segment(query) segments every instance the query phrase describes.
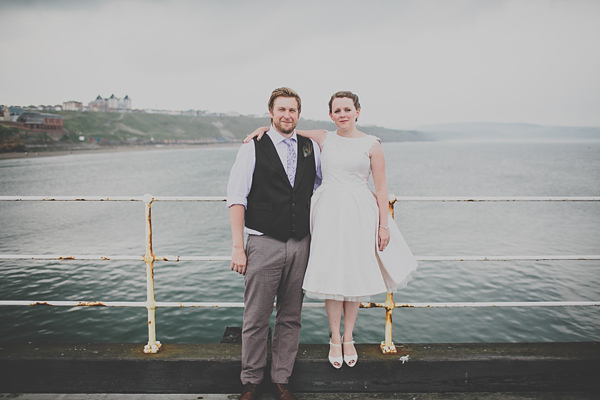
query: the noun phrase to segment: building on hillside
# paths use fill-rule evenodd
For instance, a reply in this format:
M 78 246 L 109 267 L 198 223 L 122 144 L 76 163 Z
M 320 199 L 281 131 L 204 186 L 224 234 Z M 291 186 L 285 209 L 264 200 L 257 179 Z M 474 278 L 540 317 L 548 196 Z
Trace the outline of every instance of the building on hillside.
M 113 93 L 110 97 L 105 99 L 98 95 L 96 99 L 89 103 L 88 102 L 88 107 L 89 111 L 108 112 L 128 112 L 132 110 L 131 99 L 126 95 L 123 99 L 117 98 Z
M 0 105 L 0 121 L 5 121 L 9 122 L 12 121 L 11 115 L 10 114 L 10 110 L 8 106 Z
M 119 100 L 113 93 L 106 101 L 107 101 L 107 111 L 115 111 L 118 109 L 119 103 L 120 98 Z
M 83 104 L 82 102 L 74 101 L 66 101 L 68 102 L 63 102 L 63 110 L 68 111 L 83 111 Z
M 93 101 L 88 103 L 88 107 L 89 111 L 98 112 L 105 112 L 107 107 L 106 102 L 99 94 L 96 99 Z
M 62 105 L 37 105 L 39 106 L 34 106 L 28 107 L 40 111 L 62 111 L 63 107 Z
M 24 111 L 18 118 L 17 122 L 21 123 L 26 127 L 32 129 L 41 129 L 44 123 L 44 119 L 41 113 L 29 111 Z
M 25 127 L 29 129 L 46 130 L 64 130 L 64 119 L 62 116 L 54 114 L 41 113 L 30 111 L 25 111 L 18 117 L 17 122 L 19 122 Z
M 24 111 L 22 107 L 14 106 L 10 106 L 12 107 L 8 107 L 9 109 L 12 122 L 17 122 L 18 118 Z
M 64 128 L 64 117 L 59 115 L 53 114 L 49 114 L 43 113 L 42 115 L 44 119 L 44 129 L 57 130 L 63 130 Z
M 132 107 L 131 99 L 130 99 L 128 95 L 127 95 L 122 99 L 120 104 L 122 108 L 126 110 L 131 111 Z

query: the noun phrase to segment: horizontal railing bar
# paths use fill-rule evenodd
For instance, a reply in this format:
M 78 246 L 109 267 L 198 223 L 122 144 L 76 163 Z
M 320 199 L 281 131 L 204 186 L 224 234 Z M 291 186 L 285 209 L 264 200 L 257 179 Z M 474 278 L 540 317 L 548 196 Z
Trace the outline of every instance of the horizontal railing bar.
M 525 307 L 579 307 L 600 306 L 600 301 L 555 301 L 551 302 L 464 302 L 434 303 L 395 303 L 395 308 L 482 308 Z M 22 300 L 1 300 L 0 306 L 56 306 L 79 307 L 123 307 L 146 308 L 147 302 L 112 302 L 90 301 L 44 301 Z M 244 308 L 244 302 L 155 302 L 155 308 Z M 360 304 L 362 308 L 386 308 L 385 303 L 372 303 L 364 302 Z M 309 308 L 325 308 L 324 302 L 305 302 L 302 307 Z
M 227 197 L 221 196 L 154 196 L 153 199 L 154 201 L 171 202 L 192 202 L 196 201 L 217 202 L 225 202 Z
M 144 196 L 108 196 L 110 197 L 102 196 L 0 196 L 0 201 L 107 201 L 105 202 L 114 201 L 139 202 L 144 202 Z
M 123 307 L 144 308 L 148 307 L 146 302 L 113 302 L 91 301 L 44 301 L 22 300 L 0 300 L 0 306 L 38 306 L 81 307 Z
M 395 308 L 457 308 L 490 307 L 556 307 L 567 306 L 571 307 L 578 306 L 600 306 L 600 302 L 586 301 L 577 301 L 563 302 L 558 301 L 554 302 L 475 302 L 433 303 L 408 303 L 410 304 L 395 303 Z M 244 303 L 227 303 L 217 302 L 213 303 L 199 302 L 156 302 L 156 308 L 198 307 L 201 308 L 237 308 L 244 307 Z M 364 302 L 360 304 L 362 308 L 386 308 L 385 303 L 372 303 Z M 325 308 L 324 302 L 304 302 L 302 307 L 309 308 Z
M 532 256 L 416 256 L 417 261 L 425 262 L 430 261 L 450 261 L 454 262 L 473 261 L 571 261 L 600 260 L 600 255 L 534 255 Z M 31 260 L 46 261 L 50 260 L 67 261 L 79 260 L 92 261 L 136 261 L 145 262 L 145 256 L 141 255 L 137 256 L 123 255 L 32 255 L 6 254 L 0 254 L 0 260 Z M 165 255 L 163 256 L 155 256 L 154 261 L 174 262 L 191 261 L 201 261 L 205 262 L 220 261 L 231 261 L 231 256 L 187 256 Z
M 244 308 L 244 302 L 156 302 L 156 307 L 159 308 L 221 308 Z
M 596 260 L 600 260 L 600 255 L 541 255 L 539 256 L 535 255 L 533 256 L 426 256 L 416 257 L 418 261 L 497 261 L 555 261 Z
M 167 202 L 184 202 L 189 201 L 194 202 L 198 201 L 199 202 L 222 202 L 226 201 L 226 197 L 222 196 L 157 196 L 146 195 L 142 196 L 0 196 L 0 201 L 85 201 L 103 201 L 108 202 L 113 201 L 140 202 L 151 201 L 156 202 L 160 201 Z
M 226 196 L 157 196 L 145 195 L 143 196 L 0 196 L 0 201 L 103 201 L 107 202 L 114 201 L 146 202 L 150 200 L 154 202 L 222 202 L 226 201 Z M 580 197 L 574 196 L 570 197 L 566 196 L 522 197 L 468 197 L 464 196 L 454 197 L 409 196 L 397 196 L 391 195 L 389 200 L 401 202 L 593 202 L 600 201 L 600 196 L 588 196 Z
M 46 261 L 50 260 L 67 261 L 79 260 L 92 261 L 135 261 L 146 262 L 144 255 L 133 256 L 125 255 L 39 255 L 29 255 L 7 254 L 0 254 L 0 260 L 31 260 Z M 154 260 L 157 261 L 175 262 L 184 261 L 230 261 L 232 257 L 228 256 L 155 256 Z
M 55 260 L 62 261 L 81 260 L 104 261 L 138 261 L 143 262 L 145 261 L 144 256 L 132 256 L 116 255 L 112 256 L 90 255 L 27 255 L 5 254 L 0 254 L 0 260 L 31 260 L 44 261 Z
M 554 302 L 463 302 L 441 303 L 407 303 L 409 304 L 396 303 L 395 308 L 461 308 L 504 307 L 570 307 L 593 306 L 600 306 L 600 302 L 588 301 L 556 301 Z
M 600 201 L 600 197 L 596 196 L 578 197 L 415 197 L 409 196 L 397 197 L 391 196 L 390 201 L 394 200 L 400 202 L 568 202 L 572 201 L 587 202 L 593 202 Z
M 166 255 L 164 256 L 156 256 L 156 261 L 174 262 L 185 261 L 231 261 L 231 256 L 182 256 Z

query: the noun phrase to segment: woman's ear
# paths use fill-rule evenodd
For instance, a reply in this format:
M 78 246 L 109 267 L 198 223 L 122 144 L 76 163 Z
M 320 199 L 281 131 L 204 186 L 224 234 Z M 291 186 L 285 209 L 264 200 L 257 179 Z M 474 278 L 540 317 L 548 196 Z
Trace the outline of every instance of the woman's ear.
M 358 121 L 358 117 L 359 119 L 361 109 L 360 108 L 356 110 L 356 114 L 357 114 L 355 122 Z

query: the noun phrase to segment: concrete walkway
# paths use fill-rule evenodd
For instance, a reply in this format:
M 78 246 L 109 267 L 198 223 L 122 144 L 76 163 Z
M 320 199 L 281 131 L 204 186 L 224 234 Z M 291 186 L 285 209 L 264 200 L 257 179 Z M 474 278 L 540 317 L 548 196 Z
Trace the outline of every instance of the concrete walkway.
M 354 393 L 323 393 L 317 394 L 301 393 L 297 394 L 298 400 L 598 400 L 598 394 L 580 393 L 550 393 L 546 392 L 516 393 L 479 393 L 380 393 L 376 394 Z M 21 400 L 238 400 L 238 394 L 21 394 L 14 394 L 0 393 L 0 400 L 16 399 Z M 259 400 L 271 400 L 275 399 L 269 394 L 262 394 Z
M 304 392 L 300 399 L 441 399 L 506 399 L 512 393 L 523 393 L 515 399 L 535 398 L 530 393 L 600 393 L 600 343 L 510 343 L 416 344 L 397 344 L 398 354 L 384 355 L 377 344 L 358 344 L 360 361 L 355 368 L 333 369 L 325 359 L 328 349 L 326 345 L 301 344 L 290 384 L 295 392 Z M 140 344 L 98 343 L 71 344 L 67 343 L 25 343 L 0 345 L 0 393 L 147 393 L 149 399 L 167 398 L 159 393 L 197 393 L 197 396 L 173 397 L 179 399 L 200 399 L 202 393 L 239 393 L 241 386 L 239 379 L 241 346 L 237 344 L 165 344 L 158 354 L 144 354 Z M 320 392 L 349 393 L 345 395 L 324 397 L 311 394 Z M 495 393 L 486 397 L 480 394 L 456 397 L 455 393 Z M 420 393 L 416 395 L 374 395 L 369 393 Z M 366 395 L 350 395 L 362 392 Z M 435 396 L 431 392 L 445 394 Z

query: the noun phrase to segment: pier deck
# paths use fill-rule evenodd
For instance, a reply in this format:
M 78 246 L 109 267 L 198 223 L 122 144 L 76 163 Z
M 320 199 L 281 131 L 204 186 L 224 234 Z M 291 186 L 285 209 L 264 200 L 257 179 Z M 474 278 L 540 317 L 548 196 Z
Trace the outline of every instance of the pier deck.
M 496 343 L 408 344 L 398 345 L 397 355 L 382 355 L 377 344 L 360 344 L 356 346 L 360 357 L 356 368 L 333 369 L 326 361 L 327 345 L 301 344 L 291 385 L 305 399 L 336 399 L 335 394 L 345 394 L 339 398 L 358 399 L 412 398 L 417 399 L 474 399 L 476 393 L 502 394 L 508 397 L 486 397 L 490 399 L 517 399 L 537 397 L 510 397 L 519 393 L 558 394 L 574 396 L 600 394 L 600 343 Z M 239 381 L 241 345 L 234 343 L 190 344 L 164 344 L 158 354 L 144 354 L 142 344 L 121 344 L 95 343 L 79 344 L 26 343 L 0 345 L 0 393 L 13 393 L 164 394 L 237 394 L 241 388 Z M 417 397 L 390 397 L 392 393 L 421 394 Z M 330 393 L 328 397 L 313 397 L 319 393 Z M 434 397 L 442 393 L 451 397 Z
M 316 394 L 302 393 L 297 394 L 298 400 L 598 400 L 597 395 L 582 392 L 568 393 L 533 392 L 523 393 L 480 393 L 380 393 L 376 394 L 360 393 L 320 393 Z M 199 400 L 237 400 L 239 394 L 144 394 L 4 394 L 0 393 L 0 398 L 23 400 Z M 264 394 L 259 396 L 259 400 L 275 400 L 271 394 Z

